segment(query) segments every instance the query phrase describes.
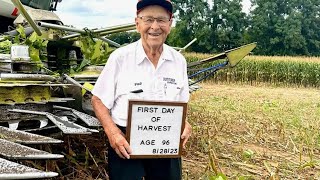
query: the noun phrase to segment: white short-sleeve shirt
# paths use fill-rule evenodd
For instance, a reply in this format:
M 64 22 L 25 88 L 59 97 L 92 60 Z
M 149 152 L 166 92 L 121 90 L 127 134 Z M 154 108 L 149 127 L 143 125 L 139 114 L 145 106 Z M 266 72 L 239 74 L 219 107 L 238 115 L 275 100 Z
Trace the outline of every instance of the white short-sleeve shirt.
M 125 127 L 127 123 L 128 100 L 131 99 L 171 101 L 175 101 L 188 102 L 189 98 L 189 91 L 186 60 L 181 54 L 168 45 L 164 44 L 162 53 L 156 69 L 147 57 L 142 45 L 141 39 L 139 41 L 117 49 L 110 56 L 92 91 L 93 95 L 97 96 L 110 111 L 113 120 L 117 125 Z

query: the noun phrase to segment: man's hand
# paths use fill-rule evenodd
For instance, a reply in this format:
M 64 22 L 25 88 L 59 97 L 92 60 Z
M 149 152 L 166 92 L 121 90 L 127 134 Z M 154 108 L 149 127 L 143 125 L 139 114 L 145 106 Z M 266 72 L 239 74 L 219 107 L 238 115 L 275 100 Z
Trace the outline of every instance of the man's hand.
M 121 158 L 125 159 L 125 158 L 129 159 L 130 158 L 129 154 L 132 153 L 131 147 L 129 145 L 126 139 L 125 140 L 125 136 L 112 120 L 109 110 L 102 102 L 97 96 L 93 95 L 92 100 L 92 105 L 95 113 L 101 124 L 104 129 L 105 132 L 108 137 L 110 145 Z
M 186 121 L 184 130 L 181 136 L 181 138 L 183 141 L 183 148 L 185 148 L 186 143 L 190 136 L 191 136 L 192 128 L 190 124 Z
M 128 143 L 123 133 L 122 132 L 118 132 L 109 136 L 112 136 L 108 138 L 111 146 L 119 156 L 120 157 L 124 159 L 129 159 L 130 157 L 131 152 L 132 152 L 131 148 Z

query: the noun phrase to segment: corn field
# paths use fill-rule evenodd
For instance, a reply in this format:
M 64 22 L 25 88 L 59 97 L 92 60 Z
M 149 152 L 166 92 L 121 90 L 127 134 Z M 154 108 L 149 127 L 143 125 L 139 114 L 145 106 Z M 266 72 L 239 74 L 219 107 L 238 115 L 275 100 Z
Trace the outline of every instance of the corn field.
M 215 75 L 208 79 L 208 81 L 212 81 L 216 83 L 220 82 L 229 83 L 236 83 L 256 85 L 263 84 L 267 83 L 272 85 L 306 87 L 320 87 L 320 57 L 296 57 L 264 56 L 246 56 L 236 67 L 219 71 Z M 185 56 L 188 62 L 191 62 L 199 60 L 210 57 L 210 54 L 204 54 L 186 53 Z M 207 64 L 206 66 L 211 66 Z

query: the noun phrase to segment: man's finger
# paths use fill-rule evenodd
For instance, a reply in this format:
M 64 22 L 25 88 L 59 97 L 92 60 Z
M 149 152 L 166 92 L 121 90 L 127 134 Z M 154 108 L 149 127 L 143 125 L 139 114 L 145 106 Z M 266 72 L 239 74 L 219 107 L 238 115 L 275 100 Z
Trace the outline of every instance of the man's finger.
M 186 135 L 183 139 L 182 137 L 183 141 L 183 145 L 182 143 L 184 150 L 185 148 L 185 146 L 190 136 L 188 136 Z
M 187 133 L 186 134 L 185 130 L 181 136 L 181 139 L 185 139 L 187 137 Z
M 181 138 L 183 141 L 182 146 L 183 144 L 183 148 L 185 148 L 186 143 L 191 135 L 192 130 L 191 125 L 187 122 L 186 121 L 185 127 L 181 136 Z
M 129 155 L 130 154 L 132 153 L 132 150 L 129 144 L 126 142 L 124 145 L 124 147 Z
M 181 140 L 182 139 L 188 138 L 191 134 L 191 127 L 188 123 L 185 127 L 181 136 Z
M 125 159 L 125 158 L 119 150 L 118 148 L 115 148 L 115 152 L 117 153 L 120 158 Z
M 125 147 L 123 146 L 119 146 L 119 150 L 122 155 L 127 159 L 131 158 L 130 157 L 130 156 L 127 151 Z

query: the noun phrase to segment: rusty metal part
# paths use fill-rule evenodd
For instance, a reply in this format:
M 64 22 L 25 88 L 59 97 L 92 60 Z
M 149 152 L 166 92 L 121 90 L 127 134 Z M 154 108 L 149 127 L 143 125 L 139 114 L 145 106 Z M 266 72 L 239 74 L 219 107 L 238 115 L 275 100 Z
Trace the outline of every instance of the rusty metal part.
M 96 127 L 101 126 L 101 125 L 98 119 L 94 117 L 89 115 L 76 110 L 71 108 L 59 106 L 53 106 L 53 108 L 64 110 L 70 111 L 74 114 L 80 119 L 84 122 L 89 126 L 93 126 Z
M 36 169 L 32 168 L 13 162 L 0 158 L 0 179 L 23 179 L 42 178 L 50 178 L 58 176 L 58 173 L 52 172 L 46 172 Z
M 12 70 L 12 66 L 11 62 L 12 64 L 11 60 L 0 60 L 0 72 L 9 72 L 9 74 Z
M 50 88 L 49 86 L 45 87 L 33 85 L 34 86 L 14 86 L 12 87 L 0 86 L 0 103 L 3 104 L 22 104 L 34 102 L 39 103 L 43 103 L 50 100 L 51 98 L 51 93 Z
M 0 80 L 18 80 L 35 81 L 54 81 L 57 79 L 53 77 L 54 76 L 39 74 L 20 74 L 4 73 L 0 73 Z
M 49 113 L 46 113 L 47 118 L 49 119 L 56 125 L 66 134 L 91 134 L 93 132 L 98 132 L 97 130 L 86 128 L 75 123 L 73 123 L 67 120 L 54 115 Z
M 92 94 L 90 94 L 86 93 L 82 98 L 82 108 L 84 112 L 89 114 L 91 115 L 95 115 L 91 102 Z
M 47 112 L 32 111 L 17 109 L 12 109 L 8 111 L 14 112 L 25 113 L 43 115 L 45 116 L 53 122 L 63 133 L 68 134 L 90 134 L 93 132 L 98 132 L 97 130 L 86 128 L 84 127 L 59 117 Z
M 31 62 L 14 62 L 14 60 L 11 64 L 11 69 L 12 73 L 36 73 L 40 72 L 41 69 L 38 66 L 37 68 L 37 63 Z
M 9 141 L 2 139 L 0 139 L 0 155 L 12 159 L 57 159 L 65 157 L 62 155 L 57 154 L 53 154 L 26 146 L 22 145 Z
M 53 144 L 62 143 L 63 141 L 56 139 L 44 136 L 34 134 L 22 131 L 9 129 L 10 128 L 2 127 L 0 125 L 0 139 L 4 139 L 10 141 L 23 144 Z
M 8 111 L 8 109 L 14 109 L 12 108 L 18 109 L 31 110 L 36 111 L 36 110 L 40 111 L 44 111 L 51 112 L 52 110 L 52 105 L 50 104 L 18 104 L 14 105 L 0 105 L 0 122 L 4 122 L 18 120 L 35 120 L 40 117 L 38 116 L 40 115 L 28 114 L 24 114 L 12 112 Z

